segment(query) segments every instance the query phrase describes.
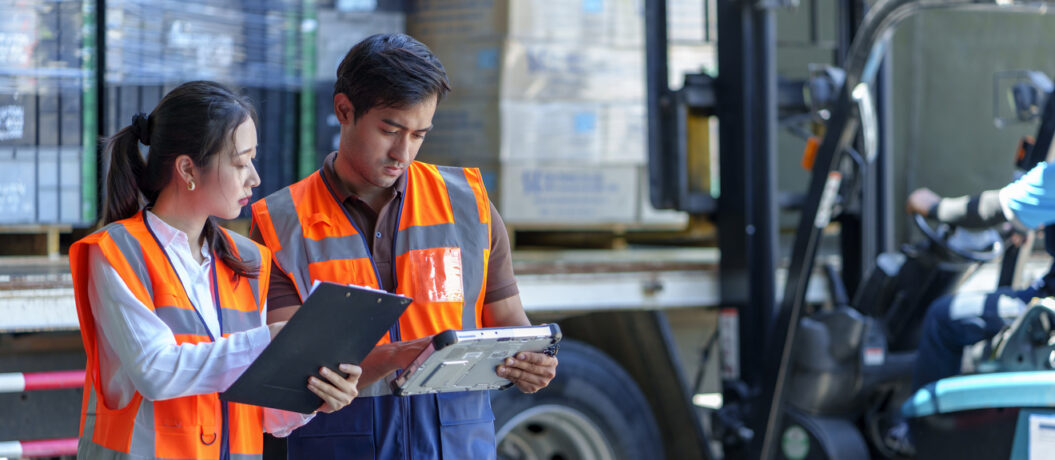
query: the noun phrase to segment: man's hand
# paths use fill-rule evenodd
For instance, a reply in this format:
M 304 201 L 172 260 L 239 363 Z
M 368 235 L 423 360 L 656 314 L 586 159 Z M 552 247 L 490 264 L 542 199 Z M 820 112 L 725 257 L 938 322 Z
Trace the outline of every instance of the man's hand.
M 929 217 L 930 210 L 941 201 L 941 197 L 927 188 L 919 188 L 911 193 L 908 198 L 906 204 L 906 212 L 910 214 L 919 214 L 925 217 Z
M 409 365 L 432 340 L 432 335 L 421 338 L 376 346 L 363 360 L 361 364 L 362 370 L 362 376 L 359 380 L 358 385 L 359 389 L 364 389 L 395 371 L 404 368 Z
M 348 375 L 342 378 L 338 373 L 326 367 L 320 368 L 319 374 L 324 377 L 326 382 L 314 376 L 309 378 L 308 389 L 323 399 L 324 403 L 317 410 L 321 412 L 331 413 L 341 409 L 351 403 L 358 394 L 357 384 L 362 371 L 360 367 L 350 364 L 340 364 L 339 369 Z
M 521 352 L 515 357 L 507 358 L 504 365 L 497 367 L 496 374 L 511 381 L 524 393 L 534 393 L 548 385 L 551 380 L 555 377 L 558 361 L 556 357 L 541 353 L 527 352 Z

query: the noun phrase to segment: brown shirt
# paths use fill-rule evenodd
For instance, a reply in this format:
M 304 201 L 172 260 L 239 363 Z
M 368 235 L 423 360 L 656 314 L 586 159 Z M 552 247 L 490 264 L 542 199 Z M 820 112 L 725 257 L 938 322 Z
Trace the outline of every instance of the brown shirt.
M 402 193 L 406 179 L 405 174 L 399 178 L 392 188 L 388 200 L 379 212 L 375 212 L 369 205 L 351 192 L 346 185 L 337 178 L 333 164 L 336 152 L 327 156 L 321 169 L 332 186 L 341 203 L 365 238 L 380 276 L 383 289 L 392 292 L 395 286 L 392 267 L 393 259 L 392 239 L 394 235 L 398 211 L 398 198 Z M 491 202 L 491 237 L 486 289 L 484 300 L 485 304 L 501 301 L 519 293 L 512 267 L 509 240 L 501 217 Z M 300 305 L 300 300 L 292 280 L 275 265 L 271 271 L 268 299 L 268 310 Z M 258 228 L 254 225 L 250 237 L 259 243 L 264 244 Z

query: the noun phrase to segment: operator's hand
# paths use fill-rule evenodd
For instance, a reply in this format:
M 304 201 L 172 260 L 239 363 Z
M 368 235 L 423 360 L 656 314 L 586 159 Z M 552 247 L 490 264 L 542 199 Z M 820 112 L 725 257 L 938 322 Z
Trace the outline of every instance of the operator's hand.
M 432 340 L 432 335 L 416 339 L 391 343 L 375 346 L 360 364 L 362 368 L 362 375 L 358 383 L 358 388 L 363 389 L 397 370 L 406 368 Z
M 919 188 L 911 193 L 908 198 L 906 204 L 906 211 L 910 214 L 916 213 L 925 217 L 929 217 L 930 210 L 941 201 L 941 197 L 927 188 Z
M 511 381 L 524 393 L 534 393 L 541 389 L 546 387 L 555 376 L 558 363 L 557 357 L 535 352 L 522 352 L 513 357 L 507 358 L 503 365 L 499 366 L 496 371 L 497 375 Z
M 319 373 L 325 380 L 313 376 L 309 378 L 308 389 L 322 398 L 324 403 L 316 410 L 320 412 L 331 413 L 341 409 L 351 403 L 358 394 L 357 384 L 362 372 L 361 367 L 351 364 L 340 364 L 338 368 L 348 376 L 344 377 L 327 367 L 320 368 Z

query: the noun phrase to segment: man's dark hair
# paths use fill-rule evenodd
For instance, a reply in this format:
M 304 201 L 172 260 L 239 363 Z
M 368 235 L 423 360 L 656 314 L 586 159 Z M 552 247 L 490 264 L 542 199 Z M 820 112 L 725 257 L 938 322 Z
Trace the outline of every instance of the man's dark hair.
M 334 94 L 345 94 L 354 106 L 354 120 L 358 119 L 374 107 L 389 107 L 404 108 L 418 104 L 434 95 L 440 100 L 451 90 L 443 65 L 424 44 L 403 33 L 373 35 L 356 44 L 346 55 L 337 69 L 337 80 L 334 87 Z

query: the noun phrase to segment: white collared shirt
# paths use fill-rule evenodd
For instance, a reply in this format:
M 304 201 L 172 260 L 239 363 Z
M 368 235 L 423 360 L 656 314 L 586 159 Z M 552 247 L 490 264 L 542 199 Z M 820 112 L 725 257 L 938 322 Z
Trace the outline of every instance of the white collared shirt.
M 221 337 L 216 308 L 213 302 L 211 272 L 213 262 L 207 243 L 201 247 L 203 262 L 199 263 L 192 257 L 186 234 L 168 224 L 148 210 L 147 221 L 183 283 L 191 302 L 201 315 L 216 341 L 196 344 L 177 344 L 171 330 L 148 307 L 138 300 L 98 248 L 94 245 L 89 252 L 89 298 L 97 329 L 102 395 L 108 407 L 117 408 L 126 406 L 137 391 L 149 400 L 159 400 L 224 391 L 241 375 L 271 341 L 267 325 Z M 264 430 L 283 437 L 311 419 L 311 415 L 264 408 Z M 266 308 L 261 310 L 262 324 L 266 318 Z

